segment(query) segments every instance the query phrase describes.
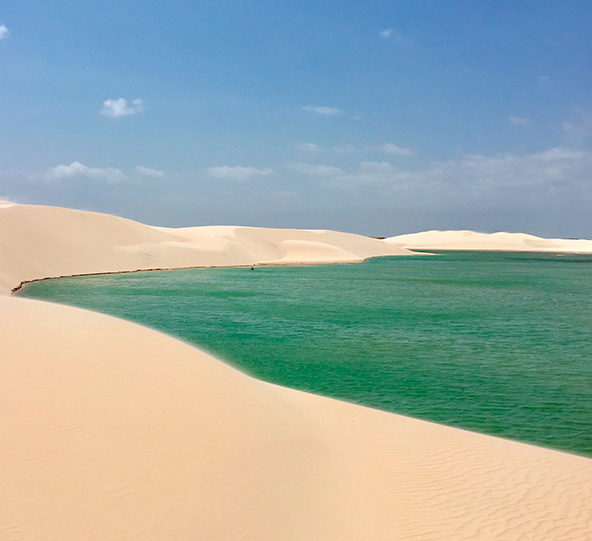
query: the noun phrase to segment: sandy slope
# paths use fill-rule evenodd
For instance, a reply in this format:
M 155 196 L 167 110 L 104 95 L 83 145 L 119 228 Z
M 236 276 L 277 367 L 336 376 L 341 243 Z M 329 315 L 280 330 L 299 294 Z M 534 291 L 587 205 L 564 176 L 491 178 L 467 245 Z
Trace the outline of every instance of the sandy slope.
M 82 310 L 3 296 L 0 300 L 2 359 L 0 363 L 0 487 L 0 540 L 217 539 L 360 539 L 526 539 L 589 540 L 592 535 L 592 461 L 380 412 L 269 385 L 250 378 L 190 346 L 140 326 Z
M 444 427 L 277 387 L 248 377 L 195 348 L 146 328 L 89 311 L 0 295 L 0 540 L 251 540 L 274 539 L 313 540 L 499 540 L 592 540 L 592 460 Z M 0 207 L 0 270 L 6 291 L 21 280 L 38 276 L 134 268 L 144 257 L 146 266 L 182 266 L 179 262 L 200 260 L 195 253 L 217 264 L 259 261 L 282 261 L 345 256 L 367 257 L 378 241 L 335 233 L 223 228 L 161 229 L 96 214 L 41 207 Z
M 396 236 L 388 238 L 386 242 L 394 246 L 410 249 L 473 250 L 506 251 L 545 252 L 592 253 L 592 240 L 580 239 L 548 239 L 520 233 L 508 233 L 502 232 L 491 234 L 480 233 L 471 231 L 440 231 L 434 230 L 419 233 Z
M 357 235 L 327 231 L 313 231 L 220 226 L 173 229 L 153 227 L 122 218 L 90 212 L 43 206 L 12 205 L 0 208 L 0 294 L 8 292 L 22 281 L 66 275 L 141 269 L 266 264 L 360 261 L 372 256 L 406 254 L 410 252 L 377 240 Z

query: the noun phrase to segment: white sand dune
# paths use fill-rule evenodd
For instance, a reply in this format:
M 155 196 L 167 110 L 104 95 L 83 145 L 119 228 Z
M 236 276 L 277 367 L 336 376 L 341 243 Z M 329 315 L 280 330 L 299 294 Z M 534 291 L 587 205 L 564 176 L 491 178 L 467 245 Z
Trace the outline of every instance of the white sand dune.
M 394 246 L 408 249 L 443 250 L 473 250 L 538 252 L 575 253 L 592 253 L 592 240 L 582 239 L 547 239 L 531 235 L 519 233 L 509 233 L 501 232 L 490 234 L 468 231 L 441 231 L 434 230 L 419 233 L 395 236 L 384 240 Z
M 312 231 L 221 226 L 217 227 L 197 227 L 174 229 L 147 226 L 127 219 L 90 212 L 43 206 L 12 205 L 0 208 L 0 293 L 9 291 L 24 281 L 57 276 L 167 268 L 226 266 L 293 263 L 346 262 L 360 261 L 375 256 L 408 254 L 409 252 L 378 240 L 351 234 L 328 231 Z
M 592 460 L 424 422 L 295 391 L 257 381 L 187 344 L 131 323 L 82 310 L 0 295 L 0 540 L 257 540 L 265 539 L 316 540 L 592 540 Z M 327 260 L 358 260 L 371 255 L 378 241 L 340 233 L 226 228 L 191 228 L 179 230 L 153 228 L 118 218 L 61 209 L 16 206 L 0 209 L 0 272 L 5 293 L 25 278 L 152 267 Z

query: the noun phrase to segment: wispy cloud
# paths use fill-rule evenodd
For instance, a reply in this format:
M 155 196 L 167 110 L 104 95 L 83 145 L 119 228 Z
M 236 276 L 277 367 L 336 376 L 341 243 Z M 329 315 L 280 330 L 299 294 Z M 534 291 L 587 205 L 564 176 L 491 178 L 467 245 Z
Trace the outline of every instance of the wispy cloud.
M 492 156 L 476 155 L 470 155 L 458 161 L 453 160 L 434 164 L 428 173 L 431 178 L 445 181 L 499 188 L 504 187 L 515 187 L 539 185 L 575 181 L 583 176 L 592 177 L 592 153 L 563 147 L 554 147 L 538 153 L 520 155 L 508 154 L 500 154 Z
M 579 107 L 574 110 L 575 118 L 571 121 L 564 122 L 562 126 L 563 130 L 571 141 L 576 144 L 581 144 L 586 139 L 592 135 L 592 113 Z
M 9 30 L 8 29 L 5 25 L 0 25 L 0 40 L 7 38 L 10 34 Z
M 378 148 L 383 152 L 391 155 L 406 156 L 410 156 L 413 152 L 408 148 L 403 148 L 391 143 L 387 143 Z
M 389 27 L 382 30 L 378 32 L 379 38 L 384 41 L 389 41 L 396 44 L 408 44 L 410 39 L 398 30 L 394 28 Z
M 313 165 L 301 163 L 293 163 L 288 166 L 299 172 L 312 176 L 325 177 L 333 176 L 343 173 L 340 169 L 332 166 L 322 165 Z
M 298 144 L 297 147 L 298 148 L 303 151 L 313 153 L 318 153 L 323 152 L 323 148 L 313 143 L 301 143 L 303 144 Z
M 123 180 L 127 177 L 120 169 L 114 168 L 91 168 L 86 166 L 79 162 L 74 162 L 69 165 L 59 165 L 49 169 L 45 176 L 46 179 L 52 181 L 69 178 L 89 178 L 110 183 L 116 183 Z
M 435 193 L 464 192 L 473 195 L 509 189 L 555 187 L 579 184 L 592 192 L 592 152 L 565 147 L 554 147 L 538 153 L 526 154 L 468 155 L 460 159 L 441 162 L 434 162 L 415 172 L 384 162 L 362 162 L 357 171 L 334 177 L 330 182 L 329 186 L 351 190 L 361 188 L 389 192 L 403 190 L 412 192 Z
M 207 173 L 211 176 L 215 178 L 246 180 L 255 176 L 264 176 L 272 174 L 274 171 L 270 168 L 258 169 L 253 167 L 233 166 L 220 166 L 218 167 L 212 167 L 207 169 Z
M 551 80 L 549 76 L 545 75 L 541 75 L 537 77 L 537 81 L 541 84 L 545 84 L 550 82 Z
M 116 118 L 137 114 L 143 112 L 143 101 L 140 99 L 136 99 L 131 102 L 131 104 L 128 104 L 127 100 L 123 98 L 117 99 L 109 99 L 104 101 L 103 106 L 100 112 L 105 116 Z
M 135 169 L 136 174 L 144 177 L 159 178 L 164 178 L 166 174 L 162 171 L 142 166 L 136 166 Z
M 509 116 L 509 120 L 513 125 L 522 126 L 530 125 L 531 121 L 529 119 L 520 117 L 513 116 Z
M 349 144 L 348 144 L 344 146 L 337 146 L 333 147 L 333 151 L 339 154 L 347 154 L 355 151 L 356 149 L 353 145 Z
M 340 109 L 336 108 L 321 106 L 303 106 L 302 109 L 306 111 L 315 113 L 319 115 L 326 116 L 335 116 L 341 114 L 342 112 Z
M 391 173 L 397 172 L 399 169 L 389 163 L 385 162 L 367 161 L 360 163 L 360 171 L 370 172 Z

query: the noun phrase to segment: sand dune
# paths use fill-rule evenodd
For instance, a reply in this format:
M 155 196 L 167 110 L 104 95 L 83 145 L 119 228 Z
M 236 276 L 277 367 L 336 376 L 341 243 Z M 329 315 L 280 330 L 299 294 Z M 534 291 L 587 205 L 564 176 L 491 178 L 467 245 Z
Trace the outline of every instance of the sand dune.
M 143 269 L 224 266 L 291 263 L 346 262 L 360 261 L 373 256 L 409 254 L 408 251 L 380 241 L 357 235 L 328 231 L 312 231 L 221 226 L 217 227 L 197 227 L 174 229 L 147 226 L 127 219 L 90 212 L 43 206 L 10 205 L 0 208 L 0 293 L 5 293 L 18 286 L 21 281 L 68 275 L 139 270 Z
M 253 379 L 193 347 L 138 325 L 83 310 L 0 295 L 0 540 L 160 540 L 181 539 L 228 540 L 290 539 L 295 540 L 592 540 L 592 460 L 424 422 L 278 387 Z M 340 233 L 221 227 L 173 230 L 150 227 L 117 218 L 62 209 L 14 206 L 0 209 L 0 274 L 5 292 L 23 280 L 49 275 L 167 266 L 271 262 L 362 259 L 386 243 Z
M 186 344 L 134 324 L 76 309 L 3 296 L 0 300 L 2 359 L 0 366 L 0 487 L 0 539 L 104 539 L 316 539 L 444 539 L 591 539 L 592 461 L 581 458 L 466 432 L 292 391 L 254 380 Z
M 501 251 L 581 253 L 592 253 L 592 240 L 580 239 L 547 239 L 527 234 L 498 232 L 492 234 L 480 233 L 472 231 L 440 231 L 435 230 L 418 233 L 391 237 L 384 241 L 394 246 L 408 249 L 445 250 L 478 250 Z

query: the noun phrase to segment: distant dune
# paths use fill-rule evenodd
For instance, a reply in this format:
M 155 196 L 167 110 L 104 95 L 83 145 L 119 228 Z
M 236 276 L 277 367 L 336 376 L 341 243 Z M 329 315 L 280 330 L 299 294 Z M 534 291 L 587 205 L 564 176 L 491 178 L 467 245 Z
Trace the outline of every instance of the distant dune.
M 272 540 L 581 540 L 592 540 L 592 460 L 395 415 L 287 389 L 255 380 L 193 347 L 162 334 L 122 320 L 74 308 L 12 297 L 8 293 L 23 281 L 51 276 L 170 267 L 359 261 L 371 256 L 408 254 L 393 242 L 328 231 L 274 230 L 236 227 L 158 228 L 115 217 L 65 209 L 16 205 L 0 209 L 0 298 L 0 540 L 37 540 Z
M 592 253 L 592 240 L 580 239 L 547 239 L 531 235 L 519 233 L 509 233 L 501 232 L 490 234 L 467 231 L 440 231 L 435 230 L 418 233 L 396 236 L 385 239 L 386 242 L 394 246 L 408 249 L 445 250 L 474 250 L 538 252 Z

